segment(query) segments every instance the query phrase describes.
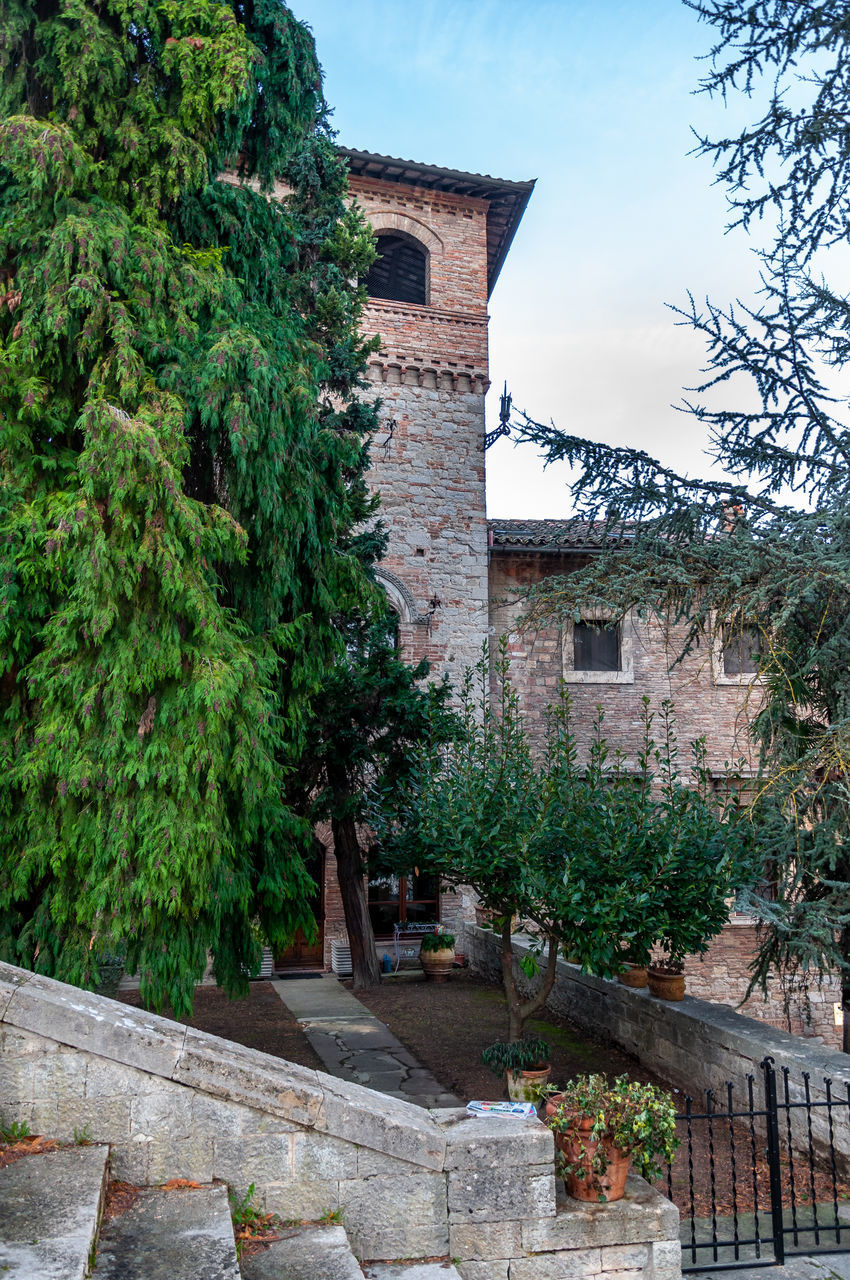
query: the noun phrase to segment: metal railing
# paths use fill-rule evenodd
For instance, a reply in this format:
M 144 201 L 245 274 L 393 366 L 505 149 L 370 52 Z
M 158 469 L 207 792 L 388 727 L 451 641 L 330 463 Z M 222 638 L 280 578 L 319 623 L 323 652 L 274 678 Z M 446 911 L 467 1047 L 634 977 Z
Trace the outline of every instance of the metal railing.
M 780 1089 L 772 1057 L 761 1062 L 762 1098 L 757 1099 L 755 1076 L 746 1076 L 746 1097 L 739 1103 L 732 1083 L 726 1082 L 725 1098 L 708 1089 L 703 1110 L 695 1110 L 692 1097 L 685 1097 L 685 1110 L 677 1119 L 683 1143 L 667 1173 L 667 1195 L 680 1205 L 684 1271 L 735 1269 L 741 1267 L 781 1265 L 790 1254 L 850 1252 L 850 1212 L 842 1219 L 842 1201 L 850 1202 L 849 1142 L 844 1141 L 841 1153 L 836 1152 L 836 1126 L 845 1125 L 845 1137 L 850 1134 L 850 1084 L 824 1079 L 822 1096 L 813 1097 L 809 1072 L 801 1073 L 802 1085 L 792 1082 L 788 1068 L 782 1068 Z

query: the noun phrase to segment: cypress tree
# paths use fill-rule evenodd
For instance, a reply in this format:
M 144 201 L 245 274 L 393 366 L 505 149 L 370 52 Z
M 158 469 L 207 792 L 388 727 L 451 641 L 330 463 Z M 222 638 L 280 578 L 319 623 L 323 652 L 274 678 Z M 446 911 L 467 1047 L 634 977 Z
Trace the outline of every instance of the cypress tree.
M 708 361 L 704 379 L 684 408 L 710 429 L 714 455 L 734 480 L 683 477 L 636 449 L 606 447 L 525 419 L 520 434 L 542 446 L 548 459 L 571 462 L 577 512 L 604 522 L 606 552 L 584 571 L 545 584 L 530 603 L 531 615 L 573 614 L 590 602 L 688 623 L 684 654 L 722 637 L 724 628 L 755 625 L 761 633 L 760 681 L 750 703 L 763 772 L 752 816 L 765 864 L 764 891 L 748 898 L 763 927 L 752 980 L 763 983 L 775 968 L 806 981 L 829 968 L 842 974 L 846 1050 L 850 1051 L 850 718 L 850 436 L 841 379 L 850 358 L 850 307 L 843 289 L 830 286 L 827 273 L 840 263 L 850 228 L 848 121 L 850 117 L 850 27 L 844 2 L 684 0 L 717 34 L 701 89 L 722 100 L 742 92 L 753 104 L 753 121 L 736 136 L 699 139 L 699 150 L 712 159 L 729 195 L 732 224 L 767 236 L 758 254 L 762 293 L 756 303 L 688 305 L 674 311 L 707 339 Z M 750 392 L 740 408 L 734 399 L 742 390 Z
M 299 927 L 312 928 L 303 856 L 311 840 L 309 820 L 284 800 L 285 779 L 299 762 L 312 698 L 340 643 L 333 619 L 364 596 L 363 558 L 355 528 L 373 511 L 364 480 L 373 411 L 357 395 L 365 348 L 356 335 L 362 291 L 352 284 L 372 260 L 372 240 L 360 218 L 346 207 L 344 170 L 333 152 L 312 37 L 278 0 L 106 0 L 1 0 L 0 19 L 0 956 L 80 985 L 97 980 L 98 955 L 119 950 L 141 977 L 143 997 L 185 1013 L 211 950 L 218 981 L 238 992 L 256 958 L 249 925 L 255 915 L 278 947 Z

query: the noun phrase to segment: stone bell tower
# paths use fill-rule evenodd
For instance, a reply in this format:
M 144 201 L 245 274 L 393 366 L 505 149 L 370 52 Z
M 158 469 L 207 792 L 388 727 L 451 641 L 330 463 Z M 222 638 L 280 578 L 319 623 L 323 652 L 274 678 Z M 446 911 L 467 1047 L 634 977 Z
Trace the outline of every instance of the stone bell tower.
M 375 231 L 379 256 L 368 278 L 369 302 L 362 325 L 382 340 L 368 370 L 382 404 L 380 430 L 373 444 L 373 483 L 379 491 L 391 539 L 379 575 L 400 618 L 400 639 L 407 659 L 429 658 L 436 676 L 445 672 L 456 683 L 477 659 L 488 628 L 488 555 L 485 498 L 485 397 L 488 387 L 488 300 L 532 190 L 534 182 L 512 182 L 342 148 L 348 162 L 351 191 Z

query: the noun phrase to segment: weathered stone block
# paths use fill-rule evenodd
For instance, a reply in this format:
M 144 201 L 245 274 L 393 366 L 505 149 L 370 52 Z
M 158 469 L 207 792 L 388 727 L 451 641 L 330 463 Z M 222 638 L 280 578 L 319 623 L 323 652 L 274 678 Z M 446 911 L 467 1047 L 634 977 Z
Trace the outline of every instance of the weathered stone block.
M 558 1183 L 556 1216 L 550 1219 L 532 1220 L 523 1224 L 523 1249 L 533 1252 L 635 1243 L 676 1238 L 678 1234 L 678 1209 L 639 1176 L 629 1175 L 624 1199 L 608 1204 L 583 1203 L 566 1196 L 562 1183 Z
M 139 1096 L 158 1090 L 163 1084 L 162 1077 L 103 1058 L 87 1055 L 87 1066 L 85 1090 L 86 1098 L 94 1098 L 114 1096 Z
M 383 1259 L 437 1255 L 448 1253 L 448 1231 L 444 1174 L 421 1172 L 408 1178 L 378 1177 L 341 1181 L 339 1185 L 339 1202 L 352 1248 L 359 1257 Z
M 55 1041 L 36 1034 L 18 1029 L 8 1024 L 1 1024 L 0 1029 L 0 1053 L 4 1058 L 11 1057 L 33 1057 L 37 1055 L 56 1051 L 57 1045 Z
M 446 1142 L 444 1134 L 428 1112 L 411 1103 L 377 1094 L 358 1085 L 318 1072 L 317 1076 L 324 1093 L 323 1104 L 315 1119 L 315 1128 L 356 1144 L 389 1154 L 426 1168 L 441 1170 L 445 1156 Z
M 151 1140 L 149 1149 L 148 1177 L 150 1185 L 157 1185 L 175 1178 L 183 1178 L 203 1183 L 213 1181 L 213 1140 L 205 1137 L 198 1138 L 176 1139 L 166 1134 Z
M 0 1098 L 3 1102 L 4 1109 L 14 1102 L 31 1102 L 34 1095 L 35 1063 L 31 1057 L 10 1057 L 0 1056 Z M 0 1045 L 0 1055 L 3 1051 Z
M 61 1097 L 54 1099 L 48 1098 L 34 1100 L 33 1111 L 40 1131 L 60 1141 L 71 1142 L 77 1136 L 84 1133 L 92 1140 L 99 1143 L 124 1142 L 129 1140 L 131 1100 L 127 1098 L 116 1098 L 105 1100 L 88 1100 L 82 1097 Z
M 325 1181 L 317 1179 L 298 1180 L 292 1179 L 258 1188 L 259 1196 L 266 1212 L 278 1214 L 284 1221 L 317 1220 L 330 1212 L 335 1212 L 339 1207 L 339 1183 L 334 1180 Z
M 150 1141 L 130 1141 L 110 1144 L 110 1172 L 115 1179 L 128 1182 L 138 1186 L 149 1185 L 149 1167 Z
M 190 1089 L 161 1080 L 159 1088 L 155 1091 L 133 1098 L 131 1113 L 132 1132 L 155 1138 L 166 1136 L 175 1140 L 189 1137 L 193 1132 L 193 1095 Z
M 357 1158 L 357 1175 L 363 1177 L 381 1176 L 406 1177 L 417 1174 L 422 1167 L 411 1162 L 403 1160 L 363 1147 L 355 1147 Z
M 465 1261 L 461 1260 L 456 1266 L 463 1280 L 507 1280 L 508 1274 L 508 1261 Z
M 299 1126 L 277 1115 L 271 1115 L 260 1110 L 203 1093 L 193 1091 L 193 1102 L 192 1123 L 194 1129 L 203 1131 L 214 1138 L 234 1137 L 240 1135 L 273 1134 L 304 1132 Z
M 600 1249 L 590 1249 L 537 1255 L 526 1258 L 512 1260 L 510 1264 L 510 1280 L 592 1280 L 601 1274 Z
M 356 1147 L 339 1139 L 312 1132 L 301 1132 L 292 1137 L 292 1166 L 295 1178 L 344 1179 L 356 1177 L 358 1173 L 358 1155 Z
M 554 1142 L 552 1132 L 535 1117 L 527 1120 L 519 1120 L 490 1117 L 472 1117 L 464 1112 L 462 1120 L 442 1122 L 446 1138 L 445 1169 L 478 1169 L 522 1165 L 541 1165 L 554 1161 Z
M 95 1054 L 160 1075 L 170 1076 L 179 1058 L 185 1036 L 185 1029 L 165 1019 L 39 975 L 32 975 L 30 980 L 18 986 L 7 1006 L 3 1020 L 15 1026 Z
M 451 1222 L 476 1222 L 551 1217 L 555 1215 L 555 1185 L 554 1172 L 542 1166 L 533 1166 L 524 1170 L 514 1167 L 504 1169 L 451 1171 L 448 1175 L 448 1205 Z
M 650 1247 L 646 1274 L 646 1280 L 680 1280 L 682 1273 L 682 1253 L 680 1241 L 676 1239 L 653 1243 Z
M 501 1222 L 449 1223 L 449 1255 L 462 1259 L 483 1260 L 505 1259 L 523 1254 L 521 1223 L 517 1221 Z
M 88 1055 L 73 1051 L 67 1052 L 59 1050 L 52 1053 L 40 1055 L 35 1060 L 34 1083 L 34 1098 L 83 1098 L 85 1094 L 85 1085 L 88 1063 Z
M 256 1186 L 281 1183 L 292 1176 L 291 1138 L 289 1134 L 213 1138 L 213 1176 L 243 1191 L 253 1182 Z
M 645 1269 L 648 1263 L 650 1254 L 650 1246 L 646 1244 L 633 1244 L 629 1245 L 613 1245 L 601 1247 L 601 1262 L 603 1272 L 617 1272 L 634 1271 L 640 1273 Z
M 296 1123 L 313 1125 L 323 1100 L 316 1072 L 206 1034 L 190 1030 L 186 1034 L 185 1048 L 174 1070 L 174 1079 L 185 1085 L 279 1116 Z
M 0 963 L 0 1021 L 4 1018 L 7 1009 L 15 992 L 34 976 L 29 972 L 4 963 Z

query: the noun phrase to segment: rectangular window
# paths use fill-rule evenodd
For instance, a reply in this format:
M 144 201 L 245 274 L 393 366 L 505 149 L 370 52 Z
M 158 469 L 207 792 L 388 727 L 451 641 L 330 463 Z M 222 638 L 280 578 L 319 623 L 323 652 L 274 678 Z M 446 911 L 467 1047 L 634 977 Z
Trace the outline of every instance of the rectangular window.
M 722 626 L 722 645 L 723 675 L 728 676 L 756 675 L 758 668 L 758 661 L 761 651 L 761 633 L 755 625 L 736 623 Z
M 398 923 L 416 924 L 433 922 L 439 920 L 439 898 L 437 878 L 432 875 L 423 875 L 414 872 L 405 876 L 381 874 L 368 878 L 368 903 L 371 922 L 376 937 L 392 936 L 394 925 Z
M 574 624 L 573 631 L 573 666 L 575 671 L 617 672 L 621 670 L 620 647 L 620 625 L 584 620 Z

